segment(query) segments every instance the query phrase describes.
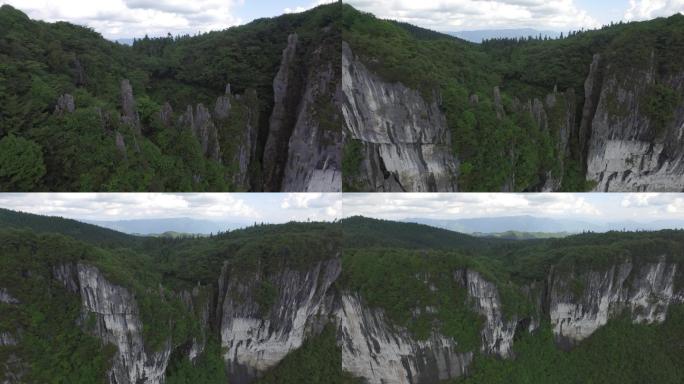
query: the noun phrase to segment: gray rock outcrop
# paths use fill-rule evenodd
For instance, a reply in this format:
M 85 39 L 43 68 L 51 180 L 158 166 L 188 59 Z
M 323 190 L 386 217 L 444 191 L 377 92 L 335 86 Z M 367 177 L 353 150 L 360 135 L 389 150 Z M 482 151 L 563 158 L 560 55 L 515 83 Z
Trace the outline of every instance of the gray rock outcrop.
M 252 275 L 247 279 L 244 274 L 224 266 L 219 283 L 219 301 L 217 310 L 221 341 L 231 383 L 240 384 L 249 383 L 282 360 L 289 352 L 301 346 L 305 339 L 320 332 L 327 321 L 331 312 L 333 296 L 330 291 L 332 285 L 337 279 L 341 271 L 340 258 L 335 258 L 319 262 L 303 270 L 285 269 L 279 271 L 265 282 Z M 270 307 L 262 307 L 256 297 L 260 284 L 270 284 L 276 291 L 274 301 Z
M 276 191 L 280 190 L 282 177 L 287 159 L 287 145 L 293 129 L 297 106 L 296 96 L 299 92 L 299 82 L 296 76 L 296 55 L 299 44 L 299 38 L 297 33 L 289 34 L 287 45 L 282 54 L 280 67 L 273 81 L 274 104 L 269 121 L 269 131 L 263 154 L 264 181 L 265 189 L 269 191 Z
M 128 79 L 121 80 L 121 102 L 122 112 L 121 121 L 125 124 L 127 124 L 134 128 L 134 131 L 138 134 L 140 134 L 140 120 L 137 109 L 132 87 Z
M 586 154 L 587 168 L 587 179 L 595 183 L 594 191 L 684 191 L 684 97 L 680 99 L 671 116 L 667 116 L 663 126 L 658 128 L 646 111 L 646 104 L 652 95 L 652 89 L 659 83 L 684 96 L 684 72 L 663 77 L 657 74 L 654 54 L 652 54 L 649 67 L 642 69 L 633 69 L 629 75 L 629 81 L 622 80 L 623 74 L 614 73 L 610 62 L 606 64 L 604 76 L 597 101 L 596 110 L 591 120 L 591 135 L 588 141 Z
M 165 380 L 165 373 L 171 352 L 171 341 L 167 341 L 160 351 L 150 351 L 145 348 L 142 331 L 143 327 L 136 299 L 132 293 L 124 287 L 112 284 L 96 267 L 80 264 L 65 264 L 54 267 L 53 276 L 63 284 L 66 289 L 80 296 L 82 307 L 82 318 L 95 317 L 94 334 L 105 343 L 110 343 L 118 348 L 108 375 L 108 381 L 112 384 L 163 384 Z
M 434 332 L 427 340 L 416 340 L 406 329 L 397 326 L 387 319 L 383 310 L 369 308 L 357 294 L 342 294 L 341 305 L 336 314 L 339 324 L 339 343 L 342 349 L 342 369 L 370 384 L 395 384 L 414 383 L 419 384 L 434 383 L 463 376 L 472 362 L 473 352 L 458 352 L 456 341 Z
M 659 262 L 640 265 L 634 265 L 630 259 L 604 270 L 591 270 L 578 276 L 552 273 L 549 277 L 550 292 L 549 297 L 549 314 L 555 337 L 561 345 L 575 344 L 588 337 L 612 318 L 619 316 L 623 311 L 627 311 L 634 323 L 660 323 L 665 320 L 669 305 L 679 301 L 674 291 L 674 279 L 678 265 L 666 262 L 664 258 Z
M 438 95 L 434 94 L 432 101 L 426 101 L 419 92 L 408 88 L 400 83 L 388 83 L 367 69 L 365 65 L 355 57 L 347 43 L 343 41 L 342 56 L 342 111 L 345 122 L 346 135 L 361 142 L 363 146 L 363 158 L 360 172 L 365 189 L 372 191 L 410 191 L 417 192 L 457 190 L 458 163 L 452 154 L 450 132 L 447 127 L 445 116 L 441 112 L 437 101 Z
M 57 103 L 55 107 L 54 113 L 61 116 L 65 114 L 74 112 L 75 108 L 75 105 L 73 96 L 69 94 L 63 94 L 58 98 Z

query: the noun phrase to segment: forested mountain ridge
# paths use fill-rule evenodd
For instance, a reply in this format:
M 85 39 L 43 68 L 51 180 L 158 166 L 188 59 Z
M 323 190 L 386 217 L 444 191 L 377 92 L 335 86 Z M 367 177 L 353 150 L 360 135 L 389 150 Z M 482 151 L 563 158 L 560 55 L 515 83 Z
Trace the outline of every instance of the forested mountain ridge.
M 24 223 L 21 230 L 0 226 L 0 381 L 11 383 L 34 383 L 50 381 L 81 383 L 105 382 L 122 384 L 161 383 L 340 383 L 352 381 L 341 370 L 341 355 L 327 317 L 329 301 L 328 289 L 339 273 L 339 232 L 329 223 L 291 223 L 283 225 L 262 225 L 202 238 L 141 238 L 119 234 L 133 240 L 116 246 L 98 247 L 91 237 L 72 230 L 68 236 L 55 233 L 65 224 L 63 220 L 13 212 L 12 222 Z M 72 228 L 97 228 L 92 225 L 67 223 Z M 51 223 L 53 232 L 44 233 Z
M 682 360 L 684 309 L 684 233 L 680 231 L 587 233 L 559 239 L 527 240 L 480 239 L 427 226 L 355 217 L 332 223 L 294 223 L 256 226 L 202 238 L 148 238 L 100 248 L 76 231 L 67 234 L 45 233 L 52 218 L 25 217 L 15 211 L 13 221 L 25 223 L 22 230 L 0 228 L 0 378 L 11 383 L 30 383 L 50 380 L 90 383 L 295 383 L 410 382 L 421 384 L 448 382 L 486 383 L 567 382 L 639 383 L 643 382 L 680 383 L 684 375 Z M 52 228 L 64 227 L 63 220 L 53 219 Z M 351 242 L 360 233 L 370 234 L 363 240 Z M 414 234 L 401 243 L 395 240 L 410 232 Z
M 339 77 L 339 4 L 330 4 L 299 14 L 290 14 L 271 19 L 260 19 L 246 25 L 200 35 L 139 39 L 130 47 L 108 41 L 92 30 L 62 22 L 51 24 L 32 20 L 7 4 L 0 8 L 0 122 L 0 190 L 119 191 L 171 190 L 175 191 L 292 190 L 339 191 L 338 167 L 341 120 L 333 103 Z
M 684 121 L 684 70 L 678 57 L 684 55 L 684 16 L 680 14 L 648 21 L 608 26 L 598 30 L 578 31 L 560 39 L 494 39 L 479 45 L 402 23 L 379 19 L 343 5 L 343 108 L 347 133 L 344 158 L 345 190 L 384 191 L 588 191 L 681 191 L 684 171 L 681 132 Z

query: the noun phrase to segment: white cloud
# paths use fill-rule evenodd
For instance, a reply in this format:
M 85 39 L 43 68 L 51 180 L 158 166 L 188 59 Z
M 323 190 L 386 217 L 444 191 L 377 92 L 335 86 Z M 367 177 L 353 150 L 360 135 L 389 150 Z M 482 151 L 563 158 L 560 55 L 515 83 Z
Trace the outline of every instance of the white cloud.
M 419 1 L 411 0 L 349 0 L 345 2 L 361 10 L 374 13 L 378 17 L 398 20 L 433 29 L 444 31 L 452 31 L 474 29 L 491 29 L 533 27 L 539 29 L 547 29 L 564 30 L 582 27 L 588 28 L 600 26 L 598 21 L 576 5 L 573 0 L 423 0 Z
M 684 0 L 629 0 L 629 7 L 625 13 L 624 19 L 629 21 L 634 20 L 645 20 L 660 17 L 667 17 L 677 13 L 684 13 Z
M 333 3 L 337 1 L 338 0 L 316 0 L 312 2 L 307 6 L 298 6 L 293 8 L 289 7 L 286 7 L 283 12 L 286 13 L 298 13 L 306 11 L 320 5 L 325 4 Z
M 252 219 L 261 218 L 261 214 L 238 197 L 228 194 L 211 193 L 203 194 L 124 193 L 37 193 L 33 194 L 0 194 L 0 207 L 38 214 L 76 218 L 104 220 L 113 219 L 163 218 L 180 217 L 199 217 L 207 219 L 247 218 Z
M 603 214 L 601 208 L 587 201 L 582 194 L 564 194 L 560 193 L 542 194 L 469 193 L 447 194 L 425 194 L 415 193 L 389 194 L 376 193 L 372 194 L 344 194 L 343 199 L 343 210 L 344 216 L 359 215 L 391 219 L 417 218 L 451 218 L 522 215 L 557 216 L 599 216 Z
M 338 193 L 289 193 L 284 195 L 280 204 L 281 209 L 292 211 L 307 211 L 310 219 L 315 220 L 332 220 L 342 217 L 342 195 Z
M 0 0 L 0 4 L 9 4 L 25 12 L 32 18 L 53 22 L 65 20 L 76 24 L 89 26 L 109 38 L 125 38 L 145 35 L 156 36 L 165 35 L 169 32 L 173 34 L 193 33 L 224 29 L 242 22 L 234 13 L 234 7 L 243 4 L 244 0 L 111 0 L 103 1 L 69 0 L 52 1 L 38 0 Z

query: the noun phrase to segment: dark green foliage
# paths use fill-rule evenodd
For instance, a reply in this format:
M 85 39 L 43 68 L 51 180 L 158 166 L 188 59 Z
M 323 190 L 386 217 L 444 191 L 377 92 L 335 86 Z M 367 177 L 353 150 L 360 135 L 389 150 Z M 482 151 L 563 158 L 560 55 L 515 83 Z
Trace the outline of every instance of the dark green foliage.
M 10 134 L 0 140 L 0 191 L 13 190 L 27 190 L 37 183 L 45 173 L 45 167 L 40 146 L 34 142 Z
M 363 250 L 347 250 L 343 256 L 343 277 L 345 286 L 353 292 L 359 292 L 363 298 L 370 306 L 383 308 L 394 323 L 407 327 L 418 339 L 427 339 L 434 331 L 438 331 L 457 340 L 459 349 L 466 351 L 478 349 L 480 340 L 479 332 L 481 321 L 467 297 L 465 288 L 454 281 L 453 272 L 457 269 L 464 268 L 472 262 L 461 255 L 434 252 L 380 249 L 365 249 Z
M 342 359 L 341 352 L 337 344 L 335 327 L 328 325 L 320 335 L 309 339 L 298 349 L 289 354 L 273 369 L 266 373 L 264 377 L 256 381 L 256 384 L 298 384 L 302 383 L 313 384 L 348 384 L 361 383 L 361 380 L 352 378 L 348 373 L 342 371 Z
M 514 344 L 514 350 L 517 355 L 516 360 L 499 360 L 479 356 L 474 363 L 472 375 L 464 380 L 454 381 L 460 383 L 560 383 L 613 383 L 617 384 L 644 383 L 681 383 L 684 379 L 683 363 L 684 341 L 684 305 L 670 306 L 667 320 L 661 325 L 643 325 L 633 324 L 629 318 L 614 319 L 569 352 L 562 351 L 554 345 L 552 333 L 547 324 L 532 335 L 525 335 Z
M 322 28 L 331 27 L 334 32 L 340 10 L 339 5 L 331 3 L 307 12 L 257 20 L 247 25 L 199 35 L 139 39 L 130 47 L 107 41 L 91 29 L 60 22 L 52 24 L 33 20 L 7 4 L 0 8 L 0 109 L 0 139 L 10 134 L 36 144 L 24 156 L 32 155 L 33 161 L 23 163 L 21 169 L 0 158 L 0 190 L 115 191 L 230 191 L 249 188 L 259 189 L 260 159 L 267 132 L 273 101 L 273 82 L 289 34 L 298 33 L 303 50 L 297 54 L 305 62 L 319 46 L 324 46 L 323 52 L 339 56 L 339 50 L 331 48 L 335 33 L 321 33 Z M 212 111 L 217 97 L 225 94 L 226 84 L 232 84 L 231 114 L 217 124 L 221 163 L 208 159 L 190 130 L 175 123 L 187 109 L 201 103 Z M 246 178 L 256 180 L 255 185 L 235 185 L 238 147 L 248 126 L 256 132 L 257 153 Z M 122 107 L 120 85 L 123 79 L 130 80 L 140 121 L 141 133 L 121 120 Z M 324 127 L 341 127 L 339 116 L 330 112 L 331 103 L 324 100 L 317 116 Z M 76 110 L 72 113 L 55 113 L 55 106 L 59 95 L 73 94 Z M 175 110 L 168 127 L 160 121 L 159 111 L 166 101 Z M 116 148 L 116 133 L 124 137 L 125 149 Z
M 584 102 L 583 91 L 593 54 L 602 54 L 601 67 L 608 67 L 606 75 L 616 74 L 619 82 L 644 72 L 653 63 L 659 81 L 682 70 L 681 57 L 684 53 L 684 17 L 678 14 L 668 18 L 639 23 L 620 24 L 591 31 L 576 31 L 566 38 L 546 40 L 534 38 L 524 39 L 497 39 L 478 44 L 468 43 L 456 38 L 401 23 L 378 19 L 346 5 L 343 9 L 343 37 L 367 67 L 389 82 L 398 82 L 420 91 L 426 100 L 434 100 L 435 94 L 441 95 L 440 106 L 445 114 L 451 134 L 454 153 L 460 161 L 459 190 L 464 191 L 539 190 L 548 173 L 557 178 L 563 176 L 561 189 L 565 191 L 584 191 L 594 186 L 586 182 L 582 149 L 578 145 L 578 129 Z M 673 108 L 681 101 L 673 97 L 674 89 L 651 91 L 647 98 L 647 113 L 654 122 L 654 137 L 671 120 Z M 548 129 L 541 129 L 525 106 L 535 98 L 544 102 L 547 95 L 552 93 L 557 97 L 556 107 L 545 107 L 549 116 Z M 568 153 L 558 153 L 559 131 L 566 115 L 574 117 L 576 127 L 572 127 Z M 495 105 L 494 86 L 501 88 L 501 105 Z M 566 101 L 574 102 L 575 110 L 566 110 Z M 348 180 L 344 188 L 354 191 L 354 185 Z M 575 90 L 569 93 L 574 100 L 566 100 L 567 89 Z M 470 95 L 477 95 L 478 102 L 471 101 Z
M 394 247 L 420 249 L 471 249 L 483 247 L 500 242 L 496 239 L 484 239 L 422 224 L 404 223 L 386 220 L 367 218 L 359 216 L 355 216 L 343 219 L 339 222 L 344 235 L 344 244 L 345 248 L 379 247 Z
M 208 300 L 213 300 L 222 265 L 226 262 L 237 278 L 254 281 L 258 275 L 263 278 L 257 288 L 255 297 L 264 313 L 268 312 L 278 296 L 278 290 L 268 279 L 284 268 L 306 268 L 316 262 L 334 257 L 340 248 L 341 236 L 335 225 L 327 223 L 292 223 L 281 225 L 260 225 L 208 237 L 136 237 L 69 220 L 0 210 L 0 281 L 22 304 L 16 306 L 1 304 L 0 331 L 14 331 L 20 326 L 24 332 L 21 347 L 0 347 L 0 359 L 14 353 L 32 366 L 26 368 L 35 379 L 28 382 L 81 383 L 103 382 L 114 350 L 89 334 L 92 318 L 79 322 L 81 304 L 77 296 L 65 291 L 52 275 L 52 267 L 68 263 L 82 263 L 94 266 L 112 283 L 126 288 L 135 298 L 141 316 L 145 346 L 150 351 L 158 350 L 169 342 L 176 350 L 169 369 L 169 383 L 225 383 L 224 363 L 217 335 L 207 334 L 207 350 L 192 365 L 181 351 L 195 337 L 201 337 L 200 323 L 201 309 Z M 329 366 L 328 362 L 341 353 L 327 337 L 325 344 L 315 342 L 293 360 L 296 364 L 305 358 L 310 369 L 306 375 L 322 378 L 333 371 L 340 378 L 341 364 Z M 197 287 L 200 293 L 193 296 L 193 312 L 179 298 L 179 292 Z M 318 368 L 313 367 L 313 357 L 320 358 Z M 284 378 L 291 373 L 282 373 L 275 377 Z
M 674 90 L 661 84 L 654 84 L 648 90 L 646 96 L 647 100 L 645 104 L 645 112 L 653 125 L 654 129 L 654 135 L 659 136 L 673 119 L 675 110 L 681 101 L 681 95 Z
M 342 157 L 342 174 L 344 175 L 343 182 L 343 190 L 346 192 L 353 192 L 361 189 L 356 186 L 358 183 L 357 179 L 361 172 L 361 168 L 363 157 L 363 147 L 360 141 L 351 139 L 347 141 L 344 146 Z
M 277 288 L 269 281 L 261 281 L 257 288 L 255 300 L 261 311 L 263 316 L 265 316 L 274 304 L 277 298 L 278 292 Z
M 208 339 L 204 352 L 193 362 L 189 361 L 186 354 L 182 353 L 176 355 L 172 355 L 171 360 L 167 369 L 166 384 L 224 384 L 228 382 L 225 370 L 225 363 L 222 356 L 220 347 L 215 335 Z
M 11 232 L 1 231 L 0 236 L 0 281 L 20 303 L 7 305 L 0 303 L 0 331 L 7 331 L 19 338 L 19 346 L 0 346 L 0 361 L 5 362 L 11 354 L 20 356 L 24 364 L 31 363 L 23 382 L 60 383 L 105 383 L 105 373 L 115 350 L 111 345 L 102 345 L 101 341 L 83 332 L 77 325 L 81 311 L 80 300 L 66 291 L 52 276 L 51 264 L 59 258 L 78 259 L 87 251 L 86 247 L 62 237 L 37 237 L 28 232 Z
M 0 209 L 0 228 L 5 229 L 9 228 L 22 229 L 29 229 L 37 233 L 58 233 L 86 242 L 102 247 L 111 247 L 113 246 L 122 247 L 126 246 L 131 247 L 137 244 L 140 239 L 136 237 L 119 232 L 93 225 L 83 223 L 76 220 L 30 214 L 3 209 Z

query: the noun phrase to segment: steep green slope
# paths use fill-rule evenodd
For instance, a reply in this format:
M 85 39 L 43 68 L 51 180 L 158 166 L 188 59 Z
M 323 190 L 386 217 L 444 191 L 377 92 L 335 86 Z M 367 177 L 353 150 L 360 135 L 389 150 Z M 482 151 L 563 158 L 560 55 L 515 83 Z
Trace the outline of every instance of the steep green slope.
M 339 221 L 345 236 L 344 246 L 348 248 L 385 247 L 420 249 L 482 249 L 494 244 L 501 244 L 506 242 L 505 240 L 480 238 L 448 230 L 421 224 L 403 223 L 387 220 L 367 218 L 360 216 L 354 216 Z
M 516 342 L 515 351 L 518 357 L 514 360 L 502 360 L 483 358 L 475 361 L 472 372 L 472 376 L 462 380 L 456 380 L 452 383 L 551 383 L 635 383 L 653 382 L 675 384 L 684 380 L 684 372 L 681 368 L 683 363 L 682 358 L 684 334 L 684 306 L 680 305 L 671 308 L 668 318 L 663 324 L 655 325 L 634 324 L 627 318 L 614 320 L 598 331 L 572 351 L 566 352 L 555 347 L 550 329 L 544 327 L 534 335 L 526 335 Z
M 246 25 L 195 36 L 137 39 L 131 47 L 107 41 L 90 29 L 61 22 L 51 24 L 30 19 L 20 11 L 5 4 L 0 9 L 0 124 L 0 145 L 3 154 L 32 152 L 36 154 L 29 162 L 17 156 L 0 156 L 0 190 L 122 191 L 157 190 L 186 191 L 227 191 L 265 188 L 261 178 L 263 149 L 269 134 L 269 121 L 274 103 L 273 84 L 289 34 L 299 35 L 298 61 L 306 62 L 334 31 L 340 7 L 332 3 L 303 13 L 258 20 Z M 332 116 L 321 113 L 317 116 L 321 124 L 333 125 Z M 299 72 L 312 70 L 306 66 L 297 66 Z M 333 29 L 330 34 L 320 33 L 323 28 Z M 292 78 L 303 78 L 305 73 L 295 73 Z M 300 100 L 289 100 L 295 107 Z
M 184 238 L 140 238 L 65 219 L 2 211 L 0 226 L 0 280 L 1 302 L 0 333 L 4 341 L 0 348 L 0 378 L 7 379 L 17 376 L 20 382 L 104 382 L 119 353 L 130 353 L 129 359 L 145 362 L 144 354 L 164 360 L 164 353 L 170 353 L 169 363 L 163 372 L 170 383 L 225 383 L 228 375 L 220 342 L 220 325 L 211 320 L 223 309 L 216 306 L 217 294 L 223 283 L 222 267 L 250 284 L 257 279 L 266 279 L 259 286 L 254 305 L 263 306 L 263 314 L 274 304 L 281 288 L 266 280 L 286 269 L 307 271 L 321 261 L 334 257 L 339 246 L 339 232 L 327 223 L 292 223 L 281 225 L 262 225 L 208 237 Z M 283 362 L 265 381 L 296 382 L 302 375 L 322 378 L 331 372 L 341 373 L 340 367 L 328 364 L 340 357 L 329 328 Z M 97 306 L 102 300 L 108 300 L 103 308 L 124 308 L 125 313 L 96 313 L 85 304 Z M 119 351 L 115 343 L 121 341 L 115 329 L 128 326 L 127 347 Z M 189 360 L 189 348 L 197 340 L 205 340 L 203 348 L 196 360 Z M 127 323 L 115 325 L 116 317 L 124 315 Z
M 681 367 L 683 307 L 676 299 L 671 304 L 664 324 L 637 323 L 630 315 L 629 305 L 615 307 L 625 311 L 612 314 L 607 323 L 586 339 L 568 349 L 552 331 L 553 323 L 549 318 L 555 300 L 580 300 L 585 308 L 591 308 L 607 288 L 625 278 L 610 273 L 628 262 L 626 287 L 637 279 L 644 279 L 645 270 L 654 271 L 654 265 L 675 265 L 677 272 L 684 261 L 684 233 L 680 231 L 587 233 L 558 239 L 528 240 L 488 243 L 483 241 L 479 247 L 459 247 L 456 237 L 446 249 L 443 242 L 434 241 L 432 230 L 414 224 L 386 222 L 356 217 L 342 222 L 347 238 L 354 238 L 367 231 L 376 241 L 354 243 L 343 254 L 341 290 L 360 296 L 369 307 L 383 310 L 394 326 L 404 326 L 412 336 L 427 343 L 435 332 L 454 339 L 460 352 L 475 351 L 475 360 L 466 377 L 448 382 L 483 383 L 595 382 L 618 383 L 662 382 L 677 383 L 684 377 Z M 508 321 L 513 321 L 512 356 L 506 359 L 480 350 L 484 327 L 492 327 L 492 312 L 478 310 L 483 303 L 493 306 L 488 310 L 501 313 L 504 330 Z M 665 296 L 670 289 L 654 275 L 638 286 L 663 287 Z M 671 293 L 683 292 L 684 278 L 680 272 L 673 277 Z M 464 275 L 472 272 L 493 285 L 495 292 Z M 411 236 L 409 246 L 399 240 L 392 246 L 393 239 L 405 239 L 410 230 Z M 428 377 L 437 373 L 428 370 L 413 377 Z M 531 322 L 539 321 L 536 331 L 526 331 Z M 462 244 L 472 241 L 463 235 Z M 396 337 L 406 337 L 400 330 Z M 369 340 L 379 336 L 371 333 Z M 365 332 L 376 332 L 373 327 Z
M 75 220 L 51 216 L 46 216 L 30 214 L 0 208 L 0 228 L 28 229 L 37 233 L 58 233 L 86 242 L 102 247 L 116 246 L 117 247 L 132 247 L 140 243 L 141 239 L 134 236 L 129 235 L 97 226 L 83 223 Z
M 445 117 L 451 135 L 452 153 L 461 162 L 458 177 L 458 189 L 466 191 L 534 190 L 544 189 L 582 191 L 593 188 L 594 184 L 586 181 L 588 142 L 591 133 L 590 124 L 582 121 L 583 111 L 590 120 L 596 106 L 595 101 L 585 106 L 585 81 L 589 75 L 593 54 L 601 54 L 597 83 L 614 75 L 626 90 L 634 89 L 640 104 L 640 115 L 650 121 L 650 141 L 657 140 L 677 121 L 674 112 L 682 100 L 675 80 L 682 71 L 680 56 L 684 53 L 684 16 L 678 14 L 645 22 L 613 25 L 596 30 L 574 32 L 562 39 L 502 39 L 476 44 L 402 23 L 378 19 L 345 4 L 343 11 L 343 38 L 364 64 L 389 84 L 400 83 L 421 92 L 424 99 L 431 101 L 439 94 L 438 106 Z M 350 191 L 358 188 L 358 176 L 354 171 L 361 166 L 357 142 L 351 140 L 345 154 L 348 169 L 345 184 Z M 608 107 L 613 121 L 627 115 L 621 100 L 615 99 Z M 642 81 L 653 83 L 642 97 L 638 89 Z M 655 68 L 653 77 L 643 80 L 640 73 Z

